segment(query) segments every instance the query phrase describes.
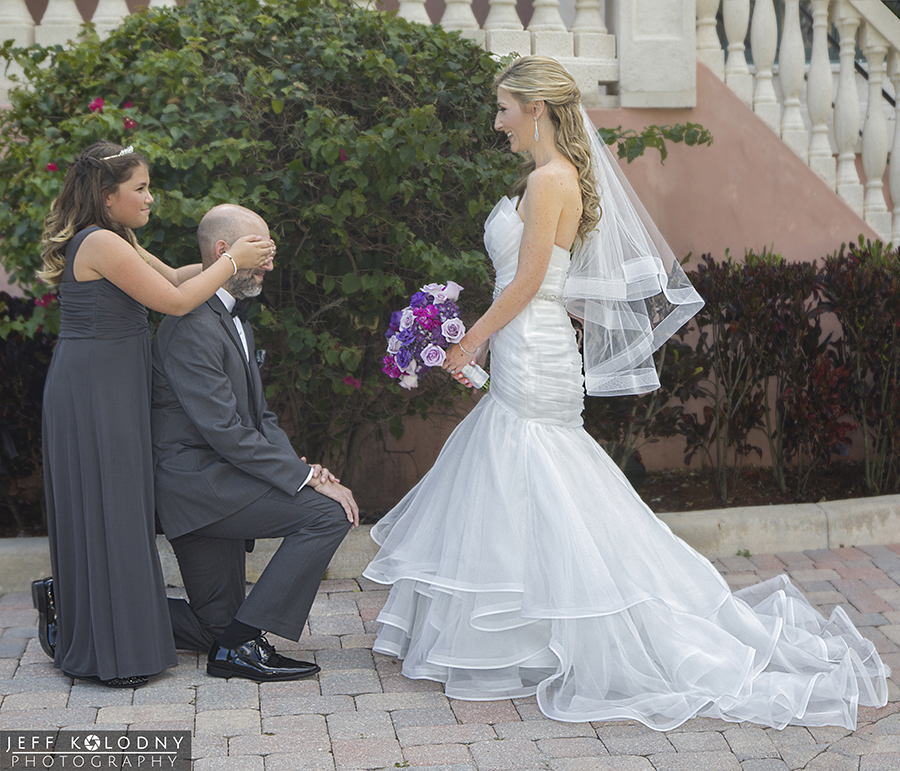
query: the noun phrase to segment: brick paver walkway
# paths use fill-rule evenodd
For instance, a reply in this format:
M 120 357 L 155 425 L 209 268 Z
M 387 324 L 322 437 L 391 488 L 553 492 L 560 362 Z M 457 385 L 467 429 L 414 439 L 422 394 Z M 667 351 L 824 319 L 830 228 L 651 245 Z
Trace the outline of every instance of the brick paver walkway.
M 197 654 L 181 653 L 179 665 L 138 690 L 117 691 L 64 677 L 55 670 L 38 645 L 29 594 L 6 594 L 0 600 L 0 729 L 95 728 L 101 729 L 152 728 L 193 731 L 194 771 L 347 771 L 357 769 L 427 769 L 431 771 L 775 771 L 898 771 L 900 767 L 900 596 L 900 545 L 723 558 L 715 563 L 735 589 L 785 571 L 824 614 L 840 603 L 896 673 L 888 705 L 880 710 L 861 708 L 857 730 L 789 727 L 782 731 L 709 719 L 693 719 L 674 732 L 656 733 L 635 722 L 567 724 L 544 719 L 532 698 L 492 702 L 467 702 L 445 699 L 439 684 L 403 679 L 397 661 L 371 652 L 376 616 L 387 595 L 383 588 L 364 580 L 325 581 L 300 644 L 273 638 L 280 651 L 306 651 L 324 670 L 316 680 L 258 685 L 249 681 L 209 679 Z

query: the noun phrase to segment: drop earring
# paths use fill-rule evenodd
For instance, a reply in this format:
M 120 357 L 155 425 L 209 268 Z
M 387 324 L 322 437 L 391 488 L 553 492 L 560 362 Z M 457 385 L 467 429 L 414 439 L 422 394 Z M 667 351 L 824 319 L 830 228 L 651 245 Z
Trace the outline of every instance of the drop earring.
M 540 138 L 538 127 L 538 119 L 536 115 L 534 117 L 535 127 L 534 138 L 535 142 L 538 142 Z

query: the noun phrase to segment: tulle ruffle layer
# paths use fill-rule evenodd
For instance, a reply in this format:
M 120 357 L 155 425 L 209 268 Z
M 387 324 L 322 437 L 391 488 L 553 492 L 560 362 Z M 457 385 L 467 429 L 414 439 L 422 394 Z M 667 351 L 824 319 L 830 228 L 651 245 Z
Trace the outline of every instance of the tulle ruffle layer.
M 489 394 L 449 438 L 432 471 L 372 530 L 381 550 L 364 574 L 373 581 L 394 585 L 379 620 L 382 624 L 374 650 L 402 658 L 404 676 L 442 681 L 451 698 L 477 700 L 504 699 L 534 694 L 547 717 L 567 721 L 635 719 L 657 730 L 668 730 L 697 715 L 783 727 L 789 724 L 855 726 L 857 706 L 886 704 L 888 672 L 871 643 L 860 635 L 840 607 L 826 621 L 783 576 L 733 593 L 710 563 L 679 539 L 649 511 L 610 459 L 582 429 L 522 419 Z

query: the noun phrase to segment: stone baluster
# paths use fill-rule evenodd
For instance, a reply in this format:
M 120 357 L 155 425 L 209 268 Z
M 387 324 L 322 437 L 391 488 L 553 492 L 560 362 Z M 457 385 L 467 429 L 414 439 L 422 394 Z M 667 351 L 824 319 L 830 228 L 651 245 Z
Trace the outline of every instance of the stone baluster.
M 16 46 L 24 47 L 34 44 L 34 23 L 32 17 L 27 8 L 24 0 L 0 0 L 0 40 L 14 40 Z M 22 72 L 21 68 L 14 62 L 9 64 L 9 68 L 5 71 L 5 63 L 0 63 L 0 105 L 9 103 L 9 90 L 15 84 L 9 79 L 7 74 L 20 76 Z
M 883 179 L 887 164 L 888 146 L 887 123 L 885 118 L 882 91 L 885 72 L 885 60 L 888 50 L 887 40 L 870 24 L 865 23 L 862 32 L 862 46 L 868 67 L 868 90 L 866 116 L 863 130 L 862 151 L 863 168 L 866 176 L 864 207 L 864 219 L 886 243 L 891 239 L 891 216 L 887 209 L 883 187 Z
M 534 0 L 533 7 L 533 15 L 528 28 L 531 32 L 548 31 L 566 31 L 565 25 L 559 12 L 559 4 L 558 0 Z
M 600 0 L 576 0 L 575 5 L 576 12 L 571 29 L 572 33 L 592 33 L 607 34 L 608 31 L 604 22 L 601 7 Z
M 889 55 L 889 75 L 895 95 L 895 112 L 894 133 L 889 166 L 889 188 L 893 203 L 893 210 L 891 239 L 894 245 L 900 245 L 900 98 L 896 98 L 900 95 L 900 52 L 896 49 L 892 49 Z
M 532 51 L 536 54 L 551 56 L 557 58 L 574 57 L 574 36 L 566 28 L 559 11 L 559 0 L 533 0 L 533 14 L 527 30 L 532 34 Z
M 472 0 L 446 0 L 446 7 L 440 23 L 443 28 L 448 31 L 459 31 L 461 35 L 483 46 L 485 41 L 485 36 L 478 23 L 472 10 Z
M 576 57 L 588 57 L 595 59 L 607 60 L 619 67 L 616 61 L 616 40 L 614 35 L 610 35 L 604 22 L 600 0 L 576 0 L 576 14 L 570 31 L 574 37 L 574 52 Z
M 126 0 L 99 0 L 97 7 L 91 20 L 93 22 L 98 35 L 102 39 L 109 35 L 112 30 L 117 28 L 130 13 L 127 5 Z
M 812 0 L 813 26 L 813 44 L 807 79 L 807 105 L 811 126 L 811 135 L 809 147 L 809 165 L 833 190 L 836 186 L 836 165 L 828 135 L 828 121 L 831 113 L 833 90 L 833 79 L 827 47 L 828 23 L 828 0 Z
M 399 0 L 398 15 L 409 21 L 429 25 L 432 23 L 425 6 L 425 0 Z
M 34 31 L 35 43 L 47 47 L 55 45 L 65 45 L 68 41 L 77 39 L 80 32 L 79 28 L 83 20 L 74 0 L 49 0 L 40 25 L 36 26 Z
M 725 82 L 737 96 L 749 106 L 752 106 L 753 81 L 747 64 L 745 50 L 745 41 L 747 34 L 750 16 L 750 0 L 723 0 L 723 15 L 725 31 L 728 42 L 728 53 L 725 68 Z
M 516 10 L 516 0 L 491 0 L 489 13 L 483 26 L 485 33 L 485 46 L 488 51 L 501 56 L 506 56 L 512 54 L 527 55 L 531 53 L 531 34 L 525 30 Z
M 720 0 L 696 0 L 696 42 L 697 60 L 707 66 L 719 77 L 724 80 L 725 75 L 724 54 L 719 39 L 716 27 L 716 13 L 718 9 Z
M 776 133 L 780 133 L 781 109 L 773 85 L 773 67 L 777 51 L 778 35 L 777 18 L 772 0 L 756 0 L 751 27 L 751 45 L 756 71 L 753 108 L 757 115 L 771 127 Z
M 783 111 L 781 129 L 782 139 L 807 163 L 809 137 L 803 121 L 800 109 L 800 99 L 805 73 L 805 53 L 799 15 L 799 0 L 784 0 L 784 21 L 779 60 L 779 76 L 783 97 Z
M 859 216 L 863 217 L 863 190 L 856 167 L 856 150 L 859 137 L 860 121 L 860 106 L 856 80 L 855 63 L 856 34 L 860 21 L 859 16 L 848 5 L 837 0 L 833 7 L 833 18 L 840 37 L 840 63 L 839 78 L 834 110 L 834 132 L 838 153 L 837 192 Z

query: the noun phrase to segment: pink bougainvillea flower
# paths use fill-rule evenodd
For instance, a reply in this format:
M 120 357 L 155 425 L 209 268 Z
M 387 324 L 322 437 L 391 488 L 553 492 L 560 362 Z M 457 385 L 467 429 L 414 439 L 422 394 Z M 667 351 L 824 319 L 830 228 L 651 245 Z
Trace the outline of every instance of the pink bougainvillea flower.
M 89 105 L 89 109 L 93 112 L 102 112 L 104 105 L 104 101 L 102 97 L 96 97 Z
M 132 108 L 134 106 L 132 102 L 130 101 L 128 101 L 124 103 L 123 108 L 126 109 Z
M 341 148 L 340 153 L 340 160 L 341 162 L 345 162 L 348 160 L 348 156 L 345 150 Z
M 137 122 L 133 119 L 126 116 L 123 120 L 124 129 L 128 130 L 129 129 L 133 129 L 137 127 Z
M 34 300 L 35 305 L 46 308 L 48 307 L 57 299 L 55 294 L 51 293 L 47 293 L 41 297 Z
M 50 172 L 54 172 L 58 171 L 58 167 L 55 163 L 49 162 L 46 167 L 46 170 Z
M 347 374 L 343 379 L 344 384 L 351 386 L 355 389 L 360 389 L 362 385 L 361 381 Z

